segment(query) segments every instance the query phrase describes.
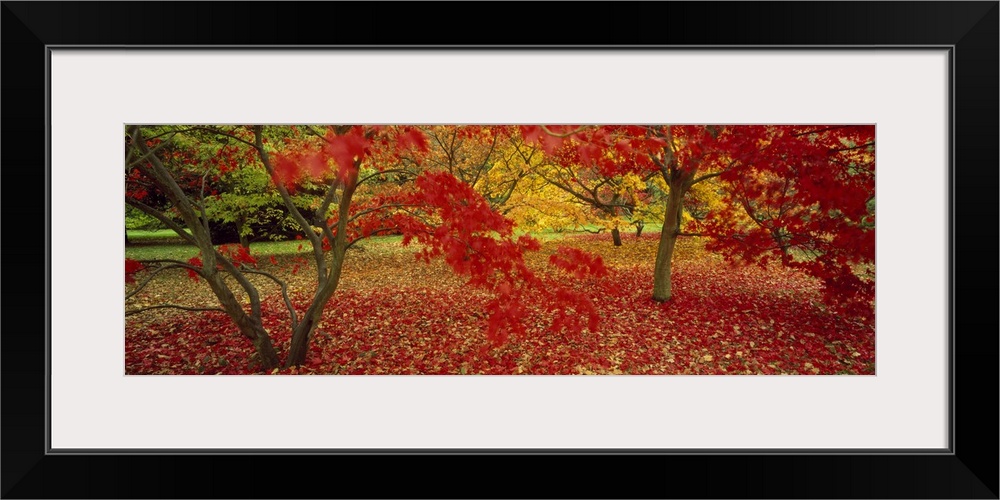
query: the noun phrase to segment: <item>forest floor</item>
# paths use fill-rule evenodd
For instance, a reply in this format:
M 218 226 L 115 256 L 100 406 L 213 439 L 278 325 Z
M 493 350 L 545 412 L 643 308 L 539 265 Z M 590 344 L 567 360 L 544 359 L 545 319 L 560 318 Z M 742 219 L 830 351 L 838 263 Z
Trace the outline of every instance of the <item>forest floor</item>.
M 413 247 L 403 247 L 398 237 L 367 240 L 349 251 L 339 286 L 313 338 L 306 365 L 272 372 L 286 374 L 875 374 L 875 323 L 842 317 L 827 311 L 820 301 L 820 282 L 803 274 L 779 267 L 729 265 L 691 239 L 680 239 L 674 258 L 673 299 L 663 304 L 651 300 L 654 261 L 658 234 L 645 234 L 641 238 L 623 234 L 624 244 L 614 248 L 608 235 L 575 235 L 543 241 L 541 251 L 528 253 L 528 263 L 549 279 L 560 279 L 544 270 L 549 256 L 562 244 L 601 255 L 610 272 L 605 278 L 588 278 L 575 284 L 592 297 L 602 318 L 598 330 L 572 334 L 551 331 L 543 304 L 529 304 L 525 335 L 493 347 L 486 338 L 485 292 L 471 288 L 441 261 L 426 264 L 415 260 Z M 125 366 L 127 374 L 261 374 L 252 347 L 223 313 L 159 309 L 125 317 Z M 213 308 L 218 304 L 207 285 L 179 270 L 164 273 L 126 303 L 129 309 L 164 303 Z M 293 252 L 254 253 L 260 269 L 285 277 L 301 312 L 317 281 L 306 260 L 308 248 L 295 247 Z M 252 276 L 264 300 L 265 325 L 283 359 L 290 340 L 289 319 L 276 284 L 260 276 Z M 148 258 L 151 247 L 126 248 L 130 258 Z

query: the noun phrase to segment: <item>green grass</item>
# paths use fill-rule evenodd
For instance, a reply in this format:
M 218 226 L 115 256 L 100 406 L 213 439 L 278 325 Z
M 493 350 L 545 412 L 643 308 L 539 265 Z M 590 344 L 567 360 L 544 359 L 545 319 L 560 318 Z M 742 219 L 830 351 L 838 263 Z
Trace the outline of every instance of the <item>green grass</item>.
M 143 242 L 167 240 L 175 240 L 180 241 L 180 237 L 172 230 L 168 229 L 162 229 L 158 230 L 126 230 L 130 242 Z
M 169 259 L 186 261 L 199 253 L 195 246 L 187 244 L 156 244 L 154 245 L 132 246 L 125 246 L 125 255 L 126 259 L 145 260 Z
M 180 240 L 175 233 L 169 232 L 174 238 L 169 241 L 163 238 L 147 238 L 150 243 L 139 245 L 130 245 L 125 247 L 125 257 L 130 259 L 143 260 L 170 259 L 186 261 L 199 253 L 195 246 L 185 243 L 174 243 Z M 307 254 L 311 253 L 311 244 L 305 240 L 289 240 L 287 241 L 276 241 L 254 242 L 250 244 L 250 253 L 257 258 L 272 256 Z M 376 236 L 358 243 L 358 247 L 373 244 L 397 244 L 402 241 L 402 236 Z M 130 231 L 130 240 L 132 235 Z
M 195 256 L 199 253 L 197 248 L 193 245 L 182 243 L 164 243 L 160 244 L 153 244 L 133 246 L 125 246 L 125 257 L 130 259 L 143 260 L 168 259 L 187 260 Z M 251 243 L 250 248 L 251 254 L 257 257 L 273 255 L 277 256 L 284 255 L 305 254 L 311 251 L 311 246 L 307 241 L 291 240 L 278 242 L 263 242 Z
M 129 230 L 128 234 L 130 242 L 139 244 L 125 246 L 125 258 L 141 260 L 172 259 L 186 261 L 199 253 L 195 246 L 185 243 L 172 230 L 143 231 L 139 230 Z M 307 240 L 289 240 L 287 241 L 268 241 L 251 243 L 250 250 L 252 255 L 258 258 L 272 256 L 307 254 L 311 253 L 311 246 Z M 529 233 L 534 237 L 544 242 L 579 234 L 590 234 L 583 231 L 568 231 L 558 232 L 550 230 Z M 371 245 L 396 245 L 401 242 L 402 236 L 393 235 L 389 236 L 374 236 L 358 243 L 360 247 Z M 660 231 L 659 225 L 646 225 L 643 233 L 651 233 Z M 623 228 L 622 235 L 634 235 L 634 227 Z M 610 238 L 610 233 L 604 230 L 603 234 Z

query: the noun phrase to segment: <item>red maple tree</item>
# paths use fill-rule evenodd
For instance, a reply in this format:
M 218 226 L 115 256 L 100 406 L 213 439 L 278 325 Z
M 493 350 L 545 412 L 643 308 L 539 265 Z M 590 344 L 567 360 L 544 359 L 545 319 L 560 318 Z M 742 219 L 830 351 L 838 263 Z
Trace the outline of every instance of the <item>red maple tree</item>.
M 874 312 L 874 173 L 875 127 L 868 125 L 838 125 L 722 126 L 701 125 L 613 126 L 520 126 L 525 139 L 541 146 L 556 162 L 583 166 L 591 178 L 612 179 L 632 172 L 644 178 L 660 176 L 668 189 L 655 265 L 652 299 L 668 302 L 672 294 L 672 256 L 678 236 L 708 237 L 708 249 L 720 251 L 728 259 L 765 265 L 772 260 L 803 271 L 823 281 L 825 302 L 836 310 L 870 318 Z M 712 180 L 725 203 L 695 220 L 689 228 L 681 228 L 686 198 L 694 185 Z M 555 185 L 603 210 L 609 203 L 600 200 L 596 191 L 580 190 L 568 183 Z
M 127 315 L 160 308 L 223 311 L 254 346 L 263 369 L 304 364 L 311 338 L 338 285 L 348 249 L 368 236 L 402 234 L 404 245 L 416 244 L 418 260 L 441 259 L 472 286 L 493 294 L 486 304 L 485 334 L 495 344 L 524 333 L 525 303 L 544 303 L 554 330 L 597 330 L 599 318 L 591 298 L 570 286 L 571 279 L 607 275 L 601 259 L 572 248 L 561 248 L 548 262 L 564 273 L 566 284 L 542 281 L 525 262 L 525 253 L 540 249 L 537 239 L 515 235 L 514 224 L 453 168 L 425 167 L 420 163 L 428 152 L 427 128 L 408 126 L 338 126 L 321 127 L 208 126 L 127 128 L 126 204 L 149 215 L 199 249 L 199 255 L 186 261 L 168 259 L 125 262 L 126 299 L 136 295 L 157 276 L 170 269 L 181 269 L 210 288 L 221 307 L 190 307 L 162 303 L 128 310 Z M 610 186 L 624 174 L 661 179 L 667 191 L 654 267 L 652 299 L 663 303 L 672 299 L 672 257 L 678 237 L 707 237 L 706 248 L 720 252 L 728 260 L 762 265 L 777 262 L 821 280 L 826 303 L 835 311 L 870 319 L 874 311 L 874 126 L 722 126 L 687 125 L 563 126 L 498 127 L 493 133 L 522 136 L 518 139 L 541 148 L 553 164 L 571 165 L 592 184 L 575 179 L 565 182 L 550 181 L 573 194 L 601 210 L 611 206 L 594 187 Z M 205 200 L 217 195 L 214 184 L 227 172 L 252 164 L 265 170 L 304 243 L 311 245 L 311 262 L 300 261 L 315 273 L 317 284 L 304 303 L 294 303 L 283 278 L 258 268 L 246 245 L 218 245 L 210 229 Z M 288 323 L 265 325 L 261 293 L 248 277 L 260 275 L 280 287 Z M 223 145 L 195 155 L 177 143 L 185 133 L 217 138 Z M 290 346 L 283 360 L 272 342 L 272 328 L 290 328 Z M 704 182 L 722 203 L 702 207 L 691 188 Z M 313 200 L 303 206 L 301 194 L 310 192 Z M 474 133 L 482 128 L 464 127 L 455 132 Z M 685 224 L 684 211 L 698 215 Z
M 423 247 L 417 256 L 424 259 L 440 257 L 457 273 L 469 277 L 468 285 L 490 290 L 496 297 L 487 304 L 487 335 L 495 343 L 503 342 L 510 334 L 523 333 L 521 302 L 526 294 L 540 295 L 554 314 L 552 329 L 597 328 L 597 312 L 586 295 L 562 286 L 541 285 L 541 281 L 524 263 L 524 253 L 539 249 L 539 242 L 528 236 L 515 237 L 512 222 L 491 209 L 484 197 L 450 173 L 397 168 L 385 159 L 404 155 L 416 159 L 426 148 L 426 138 L 418 128 L 406 126 L 345 126 L 291 128 L 279 145 L 268 144 L 264 126 L 165 128 L 155 141 L 146 139 L 146 126 L 128 127 L 126 203 L 155 218 L 201 251 L 198 256 L 189 260 L 126 261 L 126 281 L 136 284 L 125 297 L 134 296 L 162 271 L 179 268 L 205 282 L 219 301 L 220 309 L 160 304 L 129 310 L 128 315 L 159 308 L 224 311 L 244 336 L 253 343 L 263 369 L 304 364 L 310 342 L 325 307 L 337 289 L 348 248 L 371 235 L 386 233 L 403 234 L 405 244 L 415 242 Z M 300 229 L 300 237 L 312 245 L 311 266 L 316 275 L 316 287 L 306 305 L 293 304 L 283 279 L 257 268 L 246 247 L 216 246 L 207 224 L 205 180 L 211 171 L 193 161 L 165 162 L 161 158 L 172 138 L 191 130 L 210 133 L 242 145 L 269 174 L 287 210 Z M 290 346 L 283 363 L 263 318 L 261 293 L 249 279 L 250 274 L 263 276 L 280 286 L 292 333 Z M 581 257 L 572 252 L 555 263 L 579 275 L 605 272 L 599 261 L 589 260 L 581 269 L 565 263 Z M 318 201 L 309 211 L 298 205 L 292 195 L 305 186 L 321 191 Z M 379 185 L 362 198 L 355 199 L 360 185 Z M 146 202 L 151 196 L 168 201 L 158 207 Z M 237 299 L 237 292 L 247 298 L 248 308 Z M 379 183 L 389 176 L 402 182 Z

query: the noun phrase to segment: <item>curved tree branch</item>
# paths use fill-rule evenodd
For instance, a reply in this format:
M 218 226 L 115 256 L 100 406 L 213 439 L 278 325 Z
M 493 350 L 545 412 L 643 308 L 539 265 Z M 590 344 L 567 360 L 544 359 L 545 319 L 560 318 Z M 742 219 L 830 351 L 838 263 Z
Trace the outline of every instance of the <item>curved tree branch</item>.
M 304 235 L 312 243 L 314 260 L 317 266 L 317 274 L 321 288 L 326 279 L 326 264 L 320 237 L 314 232 L 309 230 L 311 226 L 295 205 L 287 189 L 279 182 L 274 183 L 286 207 L 293 218 L 300 226 Z M 275 171 L 271 164 L 269 155 L 263 146 L 262 137 L 263 126 L 257 124 L 254 128 L 255 141 L 253 145 L 257 151 L 266 170 L 271 177 L 275 178 Z
M 125 311 L 125 316 L 137 314 L 151 310 L 169 308 L 176 309 L 199 312 L 204 311 L 210 311 L 226 313 L 226 311 L 220 308 L 191 307 L 172 304 L 164 304 L 160 305 L 150 306 Z
M 372 174 L 368 175 L 361 179 L 355 184 L 359 186 L 365 182 L 373 178 L 381 176 L 385 174 L 392 173 L 398 173 L 413 176 L 419 175 L 405 169 L 387 169 L 385 170 L 379 171 Z
M 126 294 L 125 300 L 127 300 L 135 295 L 147 286 L 155 276 L 166 270 L 180 268 L 191 270 L 201 275 L 202 274 L 201 269 L 186 263 L 184 263 L 177 261 L 139 261 L 142 263 L 169 262 L 167 265 L 161 266 L 152 271 L 131 291 Z
M 237 141 L 247 145 L 251 147 L 255 147 L 255 144 L 249 141 L 239 137 L 232 133 L 226 132 L 221 129 L 214 127 L 203 126 L 201 127 L 195 127 L 189 130 L 197 130 L 206 131 L 218 135 L 222 135 L 233 139 Z
M 270 273 L 263 271 L 245 269 L 243 272 L 251 274 L 255 274 L 262 275 L 269 278 L 279 285 L 285 304 L 289 311 L 292 329 L 296 328 L 298 323 L 298 319 L 296 311 L 291 302 L 288 293 L 288 287 L 286 283 Z
M 559 138 L 565 138 L 582 132 L 591 127 L 588 126 L 582 126 L 572 131 L 564 133 L 556 133 L 549 130 L 547 126 L 543 125 L 541 127 L 544 132 L 549 135 Z
M 179 235 L 182 238 L 194 245 L 198 245 L 197 240 L 182 227 L 157 210 L 137 200 L 126 198 L 125 200 L 126 204 L 130 205 L 155 218 Z

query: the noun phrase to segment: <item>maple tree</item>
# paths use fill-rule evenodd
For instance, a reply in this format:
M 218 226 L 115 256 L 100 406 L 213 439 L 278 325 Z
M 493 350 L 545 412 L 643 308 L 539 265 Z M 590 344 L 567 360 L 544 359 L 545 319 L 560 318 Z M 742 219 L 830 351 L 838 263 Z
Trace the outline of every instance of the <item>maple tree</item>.
M 646 189 L 646 180 L 631 172 L 607 175 L 586 165 L 582 165 L 574 158 L 563 155 L 555 155 L 555 159 L 539 169 L 539 174 L 548 183 L 569 195 L 572 201 L 589 209 L 584 211 L 583 225 L 599 225 L 601 230 L 610 229 L 614 246 L 622 246 L 620 232 L 622 225 L 635 224 L 639 235 L 644 224 L 642 216 L 632 219 L 641 212 L 648 212 L 650 207 L 645 201 L 648 196 Z M 562 152 L 572 152 L 571 148 Z
M 615 242 L 620 243 L 619 227 L 633 223 L 639 243 L 646 222 L 661 223 L 650 274 L 641 268 L 617 267 L 617 272 L 652 278 L 654 302 L 673 302 L 674 258 L 679 238 L 696 237 L 731 262 L 753 263 L 772 275 L 774 263 L 817 279 L 829 310 L 869 320 L 874 312 L 874 128 L 869 126 L 349 126 L 294 126 L 132 126 L 126 131 L 126 204 L 132 212 L 168 228 L 197 249 L 197 255 L 180 259 L 127 259 L 125 265 L 127 316 L 170 309 L 224 314 L 254 348 L 256 361 L 264 369 L 301 366 L 340 282 L 348 251 L 374 235 L 402 235 L 402 244 L 417 246 L 416 257 L 426 264 L 441 260 L 472 289 L 482 290 L 483 336 L 494 347 L 522 338 L 542 321 L 552 332 L 596 332 L 604 310 L 589 297 L 615 301 L 619 294 L 595 279 L 613 282 L 602 259 L 572 243 L 545 250 L 549 271 L 528 264 L 526 258 L 543 246 L 523 231 L 599 225 L 612 230 Z M 147 303 L 146 289 L 173 269 L 209 287 L 217 304 Z M 288 272 L 260 267 L 245 238 L 255 231 L 278 238 L 290 232 L 302 242 Z M 221 244 L 213 223 L 236 223 L 243 245 Z M 303 269 L 315 278 L 309 286 L 287 283 Z M 350 330 L 351 313 L 336 318 L 334 329 Z M 341 297 L 338 301 L 366 307 L 358 297 Z
M 874 126 L 705 126 L 701 125 L 647 126 L 521 126 L 524 138 L 542 147 L 562 170 L 561 176 L 550 179 L 553 184 L 599 208 L 634 209 L 616 188 L 627 175 L 636 175 L 644 179 L 658 178 L 665 190 L 663 221 L 654 267 L 653 300 L 669 301 L 672 293 L 672 259 L 678 236 L 700 236 L 712 239 L 707 248 L 723 251 L 729 259 L 764 264 L 773 259 L 823 280 L 827 304 L 844 311 L 869 316 L 874 292 Z M 717 188 L 700 192 L 699 217 L 689 232 L 683 229 L 686 198 L 694 187 L 713 180 Z
M 553 313 L 552 329 L 596 329 L 598 316 L 587 295 L 567 287 L 546 285 L 524 263 L 524 253 L 539 249 L 539 243 L 529 236 L 515 236 L 513 222 L 496 212 L 482 195 L 451 172 L 420 168 L 421 155 L 427 153 L 427 137 L 417 127 L 347 126 L 314 127 L 305 125 L 267 134 L 264 126 L 214 127 L 156 127 L 156 138 L 146 138 L 147 127 L 131 126 L 127 128 L 126 204 L 154 218 L 200 251 L 191 259 L 126 260 L 127 299 L 135 296 L 166 270 L 179 269 L 208 284 L 220 307 L 196 307 L 165 303 L 129 309 L 127 315 L 164 308 L 223 312 L 253 345 L 260 365 L 267 370 L 282 364 L 268 328 L 287 327 L 292 331 L 284 367 L 304 364 L 310 341 L 338 285 L 348 249 L 366 237 L 389 233 L 404 234 L 403 244 L 415 242 L 423 247 L 417 255 L 426 261 L 440 256 L 458 274 L 468 277 L 469 285 L 487 290 L 496 297 L 487 304 L 487 337 L 494 342 L 504 342 L 511 334 L 523 333 L 524 296 L 541 294 Z M 268 175 L 287 212 L 299 228 L 299 237 L 312 248 L 309 266 L 316 274 L 315 290 L 303 303 L 296 303 L 281 277 L 256 267 L 257 262 L 245 246 L 217 245 L 209 228 L 211 203 L 225 201 L 225 197 L 209 187 L 208 178 L 216 180 L 219 165 L 183 149 L 185 133 L 218 136 L 241 153 L 242 162 L 224 163 L 233 170 L 259 164 Z M 604 273 L 601 261 L 567 248 L 562 255 L 552 255 L 552 266 L 577 276 Z M 287 314 L 287 324 L 265 325 L 265 300 L 254 277 L 262 277 L 279 288 Z M 308 190 L 319 191 L 304 206 L 297 194 Z M 401 158 L 408 158 L 411 164 L 401 169 Z M 267 141 L 280 135 L 281 141 Z M 162 203 L 146 203 L 154 198 Z

